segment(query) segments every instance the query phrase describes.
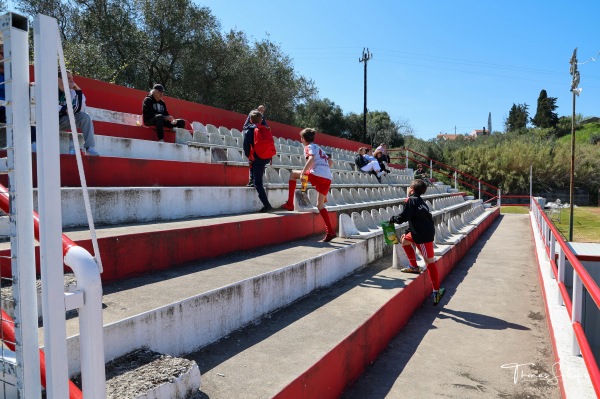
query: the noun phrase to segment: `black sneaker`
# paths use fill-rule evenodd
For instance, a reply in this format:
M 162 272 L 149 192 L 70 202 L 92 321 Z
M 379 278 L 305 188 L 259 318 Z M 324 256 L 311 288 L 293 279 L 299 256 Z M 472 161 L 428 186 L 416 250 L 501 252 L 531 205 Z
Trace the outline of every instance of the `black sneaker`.
M 261 208 L 259 212 L 262 213 L 267 213 L 273 210 L 273 207 L 270 205 L 268 205 Z
M 246 187 L 254 187 L 254 183 L 251 179 L 247 184 Z
M 437 306 L 444 295 L 445 293 L 445 288 L 441 287 L 440 288 L 437 292 L 434 292 L 433 295 L 433 305 L 436 306 Z

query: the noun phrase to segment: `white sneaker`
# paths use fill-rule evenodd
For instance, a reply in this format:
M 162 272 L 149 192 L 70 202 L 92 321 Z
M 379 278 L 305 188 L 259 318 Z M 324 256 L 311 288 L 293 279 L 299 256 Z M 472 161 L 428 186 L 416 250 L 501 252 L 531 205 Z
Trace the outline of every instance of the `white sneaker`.
M 36 142 L 32 142 L 31 149 L 32 147 L 32 152 L 35 152 L 33 153 L 37 152 L 37 149 Z
M 86 155 L 91 156 L 99 156 L 100 154 L 96 151 L 94 147 L 90 147 L 86 149 Z
M 385 172 L 381 171 L 379 172 L 378 172 L 376 176 L 378 177 L 376 178 L 380 178 Z
M 162 139 L 160 140 L 158 141 L 162 143 L 164 142 L 164 139 Z

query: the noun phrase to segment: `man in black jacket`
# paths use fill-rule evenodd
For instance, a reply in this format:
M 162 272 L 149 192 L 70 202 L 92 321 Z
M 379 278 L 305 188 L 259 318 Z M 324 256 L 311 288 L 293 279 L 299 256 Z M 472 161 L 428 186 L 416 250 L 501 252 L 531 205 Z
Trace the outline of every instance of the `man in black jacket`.
M 420 274 L 421 270 L 417 264 L 416 259 L 416 255 L 413 244 L 418 248 L 424 258 L 429 276 L 432 283 L 433 289 L 434 307 L 438 304 L 445 293 L 445 289 L 440 287 L 437 267 L 435 261 L 433 242 L 435 237 L 435 228 L 432 216 L 426 202 L 420 197 L 427 191 L 427 186 L 425 182 L 421 180 L 414 180 L 408 189 L 408 196 L 401 215 L 390 217 L 390 223 L 395 223 L 400 224 L 406 222 L 410 223 L 406 233 L 401 236 L 401 245 L 406 254 L 410 264 L 409 267 L 401 269 L 402 272 L 409 273 Z
M 145 126 L 156 126 L 156 129 L 159 142 L 164 142 L 164 127 L 172 128 L 176 127 L 181 128 L 185 127 L 185 120 L 181 119 L 176 119 L 168 113 L 167 107 L 163 100 L 164 88 L 162 84 L 155 84 L 150 92 L 143 101 L 143 121 Z

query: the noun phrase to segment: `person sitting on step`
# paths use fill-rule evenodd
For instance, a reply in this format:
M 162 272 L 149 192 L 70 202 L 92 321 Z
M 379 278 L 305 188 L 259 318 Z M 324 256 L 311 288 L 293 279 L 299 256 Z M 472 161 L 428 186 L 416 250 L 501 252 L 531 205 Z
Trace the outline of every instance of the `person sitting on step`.
M 161 84 L 155 84 L 149 94 L 144 98 L 142 106 L 143 120 L 145 126 L 156 126 L 156 129 L 159 142 L 164 142 L 164 128 L 184 128 L 186 122 L 182 119 L 176 119 L 168 113 L 166 103 L 162 100 L 164 93 L 164 86 Z

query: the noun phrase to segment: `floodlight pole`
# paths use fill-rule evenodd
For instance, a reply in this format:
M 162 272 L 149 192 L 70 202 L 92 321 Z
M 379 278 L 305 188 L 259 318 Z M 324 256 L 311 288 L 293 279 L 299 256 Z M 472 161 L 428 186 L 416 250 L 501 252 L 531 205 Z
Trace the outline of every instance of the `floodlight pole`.
M 359 59 L 359 62 L 364 62 L 364 98 L 363 121 L 363 143 L 367 143 L 367 65 L 368 61 L 372 58 L 372 53 L 369 52 L 368 48 L 363 48 L 362 58 Z
M 577 69 L 577 48 L 575 48 L 570 61 L 571 66 L 570 68 L 570 72 L 573 77 L 571 87 L 571 91 L 573 94 L 573 110 L 572 117 L 571 140 L 571 156 L 570 179 L 570 207 L 569 230 L 569 241 L 573 242 L 573 230 L 574 208 L 574 180 L 575 158 L 575 139 L 576 97 L 580 92 L 582 90 L 577 88 L 580 81 L 580 75 Z

